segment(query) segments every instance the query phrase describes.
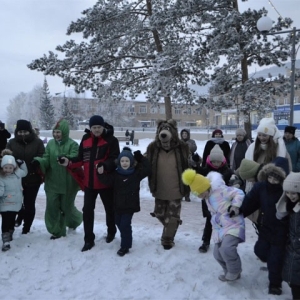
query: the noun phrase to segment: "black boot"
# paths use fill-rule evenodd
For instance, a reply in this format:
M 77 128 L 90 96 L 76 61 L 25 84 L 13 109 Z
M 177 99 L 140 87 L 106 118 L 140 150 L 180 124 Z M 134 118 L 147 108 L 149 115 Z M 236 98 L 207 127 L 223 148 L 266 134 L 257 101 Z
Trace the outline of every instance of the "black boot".
M 2 233 L 2 239 L 3 243 L 2 250 L 4 252 L 10 249 L 10 233 L 8 232 L 4 232 L 6 233 Z
M 280 295 L 282 294 L 282 290 L 281 285 L 269 284 L 269 289 L 268 293 L 274 295 Z
M 119 256 L 123 256 L 129 252 L 129 249 L 127 248 L 120 248 L 117 252 L 117 253 Z
M 106 239 L 106 243 L 110 243 L 114 240 L 115 236 L 115 234 L 109 234 L 108 232 Z
M 81 251 L 84 252 L 90 250 L 91 250 L 91 248 L 95 246 L 95 243 L 94 242 L 90 243 L 86 242 L 83 247 Z
M 205 242 L 203 242 L 203 243 L 199 248 L 199 252 L 204 253 L 206 253 L 207 252 L 209 248 L 209 244 Z

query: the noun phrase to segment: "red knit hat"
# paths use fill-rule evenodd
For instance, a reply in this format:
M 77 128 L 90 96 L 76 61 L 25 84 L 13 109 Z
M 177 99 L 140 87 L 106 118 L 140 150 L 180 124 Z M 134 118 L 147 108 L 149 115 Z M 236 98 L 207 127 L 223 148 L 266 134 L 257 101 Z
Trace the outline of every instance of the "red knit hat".
M 221 129 L 215 129 L 212 134 L 212 137 L 215 137 L 215 133 L 216 135 L 217 133 L 222 135 L 223 137 L 223 133 Z

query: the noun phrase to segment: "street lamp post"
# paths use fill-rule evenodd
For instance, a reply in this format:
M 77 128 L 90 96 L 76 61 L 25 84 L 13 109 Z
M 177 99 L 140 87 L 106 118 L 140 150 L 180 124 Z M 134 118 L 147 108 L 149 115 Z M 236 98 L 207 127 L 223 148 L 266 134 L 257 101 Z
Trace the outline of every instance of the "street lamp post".
M 272 35 L 288 33 L 292 33 L 292 40 L 291 61 L 291 71 L 290 82 L 291 86 L 290 97 L 290 120 L 289 125 L 293 127 L 294 121 L 294 95 L 295 91 L 294 87 L 295 81 L 295 73 L 296 51 L 296 32 L 300 30 L 295 28 L 294 26 L 292 30 L 289 30 L 277 32 L 270 33 L 269 31 L 272 27 L 272 20 L 265 16 L 260 18 L 257 22 L 257 26 L 258 30 L 267 35 Z

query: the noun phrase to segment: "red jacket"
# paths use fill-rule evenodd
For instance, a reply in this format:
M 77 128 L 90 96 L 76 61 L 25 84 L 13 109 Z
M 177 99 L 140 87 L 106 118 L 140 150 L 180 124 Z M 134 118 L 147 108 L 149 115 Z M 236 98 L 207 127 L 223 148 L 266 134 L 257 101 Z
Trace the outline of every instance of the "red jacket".
M 93 189 L 99 189 L 110 188 L 100 182 L 97 176 L 97 172 L 96 167 L 100 161 L 104 166 L 106 172 L 111 172 L 115 170 L 116 166 L 115 161 L 120 153 L 119 144 L 117 138 L 113 136 L 113 130 L 111 125 L 111 129 L 104 129 L 103 133 L 100 137 L 96 137 L 89 131 L 84 135 L 81 141 L 79 148 L 78 157 L 70 159 L 70 163 L 69 166 L 71 169 L 83 166 L 84 170 L 84 177 L 83 182 L 84 186 Z

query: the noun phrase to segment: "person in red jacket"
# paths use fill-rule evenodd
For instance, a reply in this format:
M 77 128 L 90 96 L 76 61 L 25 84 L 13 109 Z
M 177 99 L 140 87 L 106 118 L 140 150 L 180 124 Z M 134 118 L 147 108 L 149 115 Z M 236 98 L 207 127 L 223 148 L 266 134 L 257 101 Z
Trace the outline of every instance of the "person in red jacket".
M 89 250 L 95 246 L 95 235 L 93 231 L 94 223 L 94 212 L 96 199 L 99 193 L 105 209 L 107 230 L 106 242 L 109 243 L 114 239 L 116 233 L 116 229 L 114 217 L 114 195 L 112 186 L 107 186 L 100 182 L 97 177 L 97 165 L 100 164 L 105 167 L 106 172 L 112 172 L 116 169 L 115 161 L 120 153 L 119 143 L 117 139 L 113 134 L 114 130 L 112 126 L 104 122 L 103 118 L 98 115 L 93 115 L 89 121 L 90 131 L 86 129 L 86 133 L 82 138 L 79 148 L 78 157 L 74 158 L 61 157 L 59 163 L 70 168 L 77 168 L 83 165 L 84 171 L 84 197 L 83 218 L 84 230 L 85 234 L 84 239 L 85 243 L 81 251 L 83 252 Z

